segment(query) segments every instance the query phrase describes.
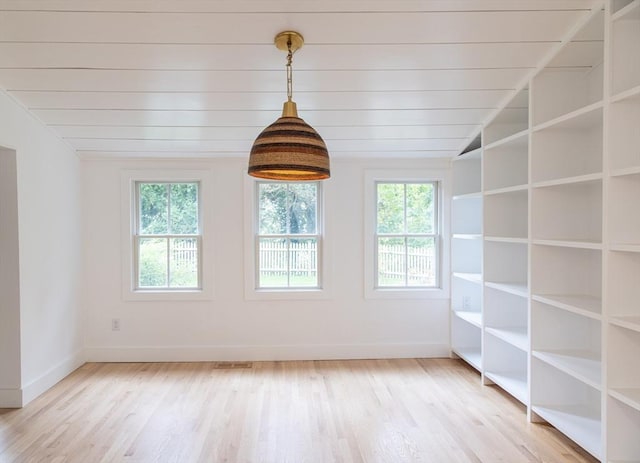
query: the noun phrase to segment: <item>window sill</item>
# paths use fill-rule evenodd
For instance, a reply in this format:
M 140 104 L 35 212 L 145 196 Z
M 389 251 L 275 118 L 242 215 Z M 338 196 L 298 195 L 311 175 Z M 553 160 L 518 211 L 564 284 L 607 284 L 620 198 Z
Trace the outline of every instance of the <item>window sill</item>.
M 368 299 L 449 299 L 449 294 L 445 289 L 441 288 L 370 288 L 365 291 L 365 298 Z
M 200 301 L 211 300 L 211 296 L 210 291 L 202 290 L 172 290 L 168 291 L 158 290 L 132 290 L 124 292 L 124 300 L 129 301 Z
M 252 289 L 254 288 L 245 290 L 245 299 L 248 300 L 323 300 L 330 299 L 330 295 L 326 289 L 318 288 L 282 289 L 275 288 L 265 289 Z

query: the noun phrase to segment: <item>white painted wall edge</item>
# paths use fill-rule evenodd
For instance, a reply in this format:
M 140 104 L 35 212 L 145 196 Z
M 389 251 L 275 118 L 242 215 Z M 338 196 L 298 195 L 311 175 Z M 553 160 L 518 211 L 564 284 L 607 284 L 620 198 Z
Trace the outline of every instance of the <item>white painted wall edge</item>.
M 185 361 L 252 361 L 362 359 L 409 358 L 445 358 L 450 356 L 450 347 L 446 344 L 346 344 L 344 345 L 288 345 L 266 346 L 206 346 L 110 347 L 85 347 L 85 357 L 87 362 L 162 362 Z
M 85 353 L 82 349 L 77 351 L 49 369 L 47 372 L 25 385 L 22 390 L 22 402 L 21 406 L 24 406 L 56 384 L 85 363 Z
M 0 389 L 0 408 L 20 408 L 23 406 L 22 393 L 22 389 Z

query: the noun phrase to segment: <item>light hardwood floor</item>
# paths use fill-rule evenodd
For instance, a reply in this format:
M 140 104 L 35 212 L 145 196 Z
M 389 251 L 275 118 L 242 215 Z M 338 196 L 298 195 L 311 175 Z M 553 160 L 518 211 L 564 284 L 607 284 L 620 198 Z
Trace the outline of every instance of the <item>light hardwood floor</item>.
M 86 364 L 22 410 L 0 410 L 0 463 L 9 462 L 273 462 L 382 462 L 386 463 L 415 462 L 447 463 L 452 462 L 591 462 L 595 461 L 550 426 L 528 423 L 522 406 L 495 387 L 481 386 L 478 375 L 458 359 L 409 360 L 254 362 L 250 368 L 217 368 L 215 363 L 172 363 Z

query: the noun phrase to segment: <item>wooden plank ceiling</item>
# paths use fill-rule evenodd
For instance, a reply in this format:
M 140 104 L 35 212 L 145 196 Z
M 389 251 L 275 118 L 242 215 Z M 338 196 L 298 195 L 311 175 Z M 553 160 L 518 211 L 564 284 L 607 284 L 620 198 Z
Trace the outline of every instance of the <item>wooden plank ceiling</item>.
M 457 155 L 491 116 L 590 11 L 594 0 L 104 0 L 0 0 L 0 86 L 64 139 L 84 157 L 185 157 L 246 156 L 256 135 L 279 116 L 286 95 L 285 54 L 274 47 L 272 38 L 281 30 L 296 30 L 305 36 L 305 45 L 294 57 L 294 96 L 301 116 L 323 136 L 333 157 L 373 156 L 392 157 L 444 157 Z M 571 44 L 589 49 L 593 45 L 587 36 L 583 42 Z M 582 66 L 580 62 L 559 65 Z

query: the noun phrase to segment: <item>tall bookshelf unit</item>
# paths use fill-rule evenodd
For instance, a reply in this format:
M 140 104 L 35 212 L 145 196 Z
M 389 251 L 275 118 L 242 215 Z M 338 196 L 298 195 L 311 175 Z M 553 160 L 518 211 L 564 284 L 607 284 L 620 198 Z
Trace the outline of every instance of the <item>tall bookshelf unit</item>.
M 548 59 L 484 128 L 480 161 L 481 195 L 475 195 L 478 207 L 473 210 L 471 223 L 477 223 L 481 209 L 481 231 L 474 242 L 481 242 L 481 250 L 466 254 L 476 259 L 473 275 L 477 313 L 473 330 L 456 335 L 456 324 L 452 322 L 453 350 L 458 353 L 455 342 L 474 346 L 474 361 L 484 384 L 495 384 L 526 405 L 528 420 L 549 422 L 599 460 L 608 463 L 640 463 L 640 213 L 637 206 L 640 195 L 640 0 L 606 0 L 597 5 Z M 453 315 L 465 300 L 454 272 L 452 288 Z M 463 210 L 454 198 L 454 221 L 465 222 Z M 454 243 L 452 260 L 456 266 L 456 252 L 468 252 Z M 454 162 L 454 179 L 463 180 L 455 171 L 462 158 Z
M 481 166 L 482 149 L 477 149 L 461 156 L 453 162 L 453 180 L 451 256 L 452 278 L 451 343 L 454 353 L 480 371 L 482 370 L 481 340 L 482 316 L 482 221 Z

